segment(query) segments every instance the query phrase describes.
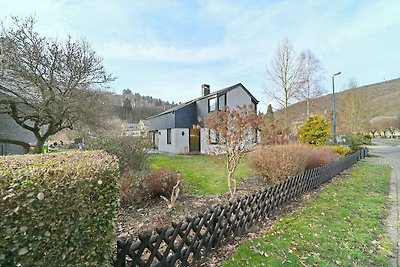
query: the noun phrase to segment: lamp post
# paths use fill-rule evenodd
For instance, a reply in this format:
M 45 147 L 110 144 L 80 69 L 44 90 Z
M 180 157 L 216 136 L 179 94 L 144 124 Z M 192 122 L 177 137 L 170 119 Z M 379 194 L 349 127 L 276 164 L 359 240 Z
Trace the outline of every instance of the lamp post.
M 334 81 L 334 77 L 341 74 L 341 72 L 337 72 L 332 76 L 332 80 L 333 96 L 333 122 L 332 126 L 333 130 L 333 143 L 336 144 L 336 105 L 335 90 Z

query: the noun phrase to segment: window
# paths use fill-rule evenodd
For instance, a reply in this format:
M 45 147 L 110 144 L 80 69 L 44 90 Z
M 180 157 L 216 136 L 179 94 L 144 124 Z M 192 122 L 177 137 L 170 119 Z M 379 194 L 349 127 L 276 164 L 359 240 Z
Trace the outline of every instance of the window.
M 218 144 L 219 135 L 218 132 L 217 132 L 214 130 L 209 130 L 208 133 L 209 143 L 212 144 Z
M 223 110 L 226 105 L 226 94 L 219 96 L 218 99 L 218 106 L 219 110 Z
M 171 129 L 167 129 L 167 144 L 171 144 Z
M 259 135 L 259 129 L 257 129 L 259 128 L 255 129 L 254 141 L 253 139 L 254 143 L 258 143 Z
M 216 110 L 217 108 L 217 101 L 215 100 L 217 100 L 215 97 L 208 100 L 208 112 L 211 112 Z

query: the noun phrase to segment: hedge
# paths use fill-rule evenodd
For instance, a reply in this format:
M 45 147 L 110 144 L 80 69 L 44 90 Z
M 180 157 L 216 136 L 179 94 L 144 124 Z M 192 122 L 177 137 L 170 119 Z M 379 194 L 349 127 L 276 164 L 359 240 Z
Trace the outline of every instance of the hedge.
M 101 151 L 77 151 L 65 153 L 38 155 L 8 156 L 0 158 L 0 211 L 1 217 L 0 228 L 2 232 L 0 242 L 0 266 L 109 266 L 109 258 L 115 238 L 114 228 L 116 215 L 117 197 L 118 162 L 115 158 Z

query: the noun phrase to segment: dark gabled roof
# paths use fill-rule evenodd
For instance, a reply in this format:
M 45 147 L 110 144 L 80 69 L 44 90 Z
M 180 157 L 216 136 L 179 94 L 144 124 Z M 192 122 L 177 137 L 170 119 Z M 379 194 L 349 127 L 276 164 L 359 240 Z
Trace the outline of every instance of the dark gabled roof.
M 255 103 L 258 104 L 259 102 L 243 85 L 242 83 L 238 83 L 229 87 L 213 92 L 205 96 L 200 97 L 184 103 L 180 104 L 179 105 L 167 110 L 163 112 L 147 118 L 146 120 L 160 116 L 166 114 L 171 113 L 189 105 L 198 101 L 204 99 L 223 94 L 228 92 L 238 87 L 242 87 Z

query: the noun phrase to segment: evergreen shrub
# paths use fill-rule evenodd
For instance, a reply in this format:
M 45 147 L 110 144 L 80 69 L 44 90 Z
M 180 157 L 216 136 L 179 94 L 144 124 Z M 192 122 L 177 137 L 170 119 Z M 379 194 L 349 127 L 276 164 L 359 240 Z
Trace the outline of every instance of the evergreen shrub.
M 326 144 L 329 136 L 331 132 L 330 131 L 330 123 L 326 121 L 323 115 L 315 115 L 309 117 L 305 123 L 299 127 L 297 136 L 298 140 L 302 143 L 309 144 L 317 146 L 321 146 Z
M 121 174 L 122 173 L 133 171 L 137 171 L 139 172 L 149 168 L 149 161 L 148 154 L 146 150 L 149 146 L 148 140 L 140 137 L 126 136 L 120 136 L 110 137 L 104 136 L 95 138 L 89 140 L 85 148 L 92 150 L 104 150 L 108 153 L 117 156 L 119 160 Z
M 345 156 L 352 153 L 352 149 L 350 147 L 344 146 L 331 146 L 331 149 L 336 153 L 342 156 Z
M 0 212 L 1 216 L 0 227 L 2 233 L 0 241 L 0 266 L 109 266 L 112 246 L 115 241 L 115 226 L 118 186 L 118 162 L 115 158 L 101 151 L 74 151 L 74 152 L 3 157 L 0 162 L 0 188 L 1 198 Z
M 368 134 L 363 134 L 360 133 L 356 134 L 350 134 L 345 137 L 346 142 L 353 151 L 360 149 L 363 145 L 371 145 L 371 143 L 372 137 Z

